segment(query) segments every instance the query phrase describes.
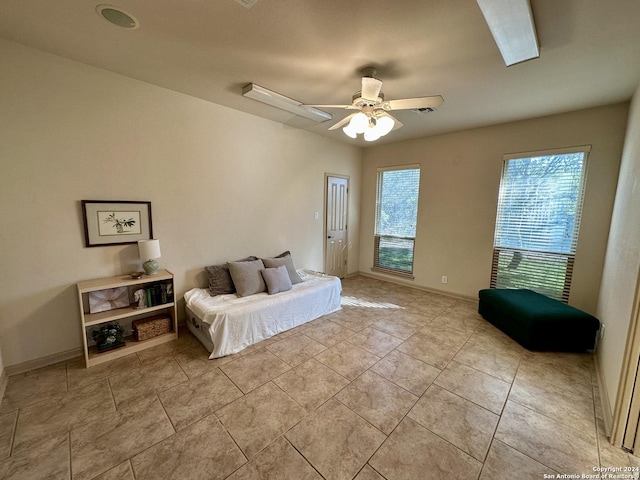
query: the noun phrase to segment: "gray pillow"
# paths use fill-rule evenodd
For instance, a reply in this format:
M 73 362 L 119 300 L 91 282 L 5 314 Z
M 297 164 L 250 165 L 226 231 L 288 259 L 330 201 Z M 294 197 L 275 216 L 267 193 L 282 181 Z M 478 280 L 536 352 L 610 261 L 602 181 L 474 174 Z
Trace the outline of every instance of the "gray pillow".
M 236 262 L 228 262 L 227 264 L 238 296 L 243 297 L 257 293 L 264 292 L 266 288 L 261 272 L 264 268 L 263 262 L 259 259 L 254 261 Z
M 287 251 L 274 258 L 267 258 L 262 260 L 266 268 L 276 268 L 283 265 L 285 266 L 289 275 L 292 284 L 300 283 L 303 281 L 297 273 L 296 269 L 293 262 L 290 252 Z
M 209 285 L 209 292 L 211 296 L 234 293 L 236 290 L 227 265 L 223 264 L 224 265 L 217 265 L 204 267 L 207 274 Z M 238 262 L 254 261 L 258 259 L 256 256 L 250 256 L 244 259 L 238 260 Z
M 286 267 L 283 265 L 276 268 L 267 268 L 261 271 L 265 281 L 268 294 L 271 295 L 281 292 L 288 291 L 293 287 L 288 273 Z

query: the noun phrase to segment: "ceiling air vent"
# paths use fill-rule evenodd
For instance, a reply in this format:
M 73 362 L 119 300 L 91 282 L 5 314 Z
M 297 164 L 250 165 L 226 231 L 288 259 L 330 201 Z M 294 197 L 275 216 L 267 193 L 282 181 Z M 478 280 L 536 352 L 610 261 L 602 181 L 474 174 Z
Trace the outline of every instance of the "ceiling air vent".
M 410 110 L 417 115 L 424 115 L 424 114 L 436 111 L 438 109 L 431 107 L 427 107 L 423 108 L 419 108 Z
M 258 1 L 256 0 L 235 0 L 236 2 L 247 9 L 249 9 Z

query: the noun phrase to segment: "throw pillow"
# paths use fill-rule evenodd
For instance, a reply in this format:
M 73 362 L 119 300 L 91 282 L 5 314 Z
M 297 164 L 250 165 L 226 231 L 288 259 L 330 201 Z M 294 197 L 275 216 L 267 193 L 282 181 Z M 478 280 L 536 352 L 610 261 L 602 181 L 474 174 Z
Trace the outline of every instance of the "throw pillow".
M 300 283 L 303 281 L 298 274 L 295 267 L 293 263 L 292 257 L 289 251 L 286 251 L 274 258 L 270 258 L 262 259 L 265 267 L 270 268 L 276 268 L 283 265 L 285 266 L 289 275 L 292 284 Z
M 209 292 L 211 296 L 234 293 L 236 290 L 227 265 L 223 264 L 204 267 L 207 274 L 209 285 Z M 254 261 L 258 259 L 254 256 L 251 256 L 237 261 L 239 262 Z
M 261 271 L 265 281 L 268 294 L 271 295 L 281 292 L 288 291 L 293 287 L 288 273 L 286 267 L 283 265 L 276 268 L 267 268 Z
M 243 297 L 257 293 L 264 292 L 266 288 L 263 277 L 260 272 L 264 269 L 264 263 L 259 259 L 254 261 L 238 262 L 228 262 L 227 264 L 238 296 Z

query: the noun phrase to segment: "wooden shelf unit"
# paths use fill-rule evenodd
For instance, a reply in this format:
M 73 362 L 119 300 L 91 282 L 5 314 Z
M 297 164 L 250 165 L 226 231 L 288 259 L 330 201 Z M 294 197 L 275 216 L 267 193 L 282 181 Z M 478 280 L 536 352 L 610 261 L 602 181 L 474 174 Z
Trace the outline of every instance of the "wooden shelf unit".
M 166 270 L 161 270 L 155 275 L 144 275 L 138 279 L 134 279 L 127 275 L 82 281 L 77 283 L 78 294 L 85 361 L 87 368 L 151 347 L 174 340 L 178 338 L 177 321 L 177 314 L 175 298 L 174 277 L 172 273 Z M 165 313 L 171 318 L 172 331 L 144 341 L 135 341 L 132 336 L 126 337 L 126 346 L 98 353 L 96 346 L 89 346 L 88 339 L 93 328 L 105 323 L 132 319 L 143 318 L 159 313 Z M 94 313 L 89 313 L 89 305 L 88 294 L 92 292 L 120 287 L 128 287 L 130 306 Z M 134 291 L 147 285 L 155 284 L 159 282 L 170 282 L 175 301 L 144 308 L 137 308 L 132 300 Z

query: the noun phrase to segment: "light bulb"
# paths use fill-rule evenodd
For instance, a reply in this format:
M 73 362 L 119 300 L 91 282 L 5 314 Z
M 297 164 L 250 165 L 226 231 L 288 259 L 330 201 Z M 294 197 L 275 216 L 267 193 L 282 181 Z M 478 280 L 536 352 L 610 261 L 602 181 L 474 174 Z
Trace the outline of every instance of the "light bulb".
M 365 141 L 374 141 L 380 138 L 380 135 L 376 128 L 368 128 L 364 133 L 364 137 Z
M 343 127 L 343 132 L 348 136 L 355 139 L 356 137 L 357 139 L 357 135 L 355 131 L 352 127 L 351 124 L 346 125 L 348 126 Z
M 350 120 L 349 127 L 356 133 L 364 133 L 368 126 L 369 122 L 369 118 L 363 112 L 359 112 Z
M 389 116 L 385 115 L 377 119 L 376 128 L 380 136 L 384 136 L 388 134 L 393 128 L 395 124 L 394 120 Z

